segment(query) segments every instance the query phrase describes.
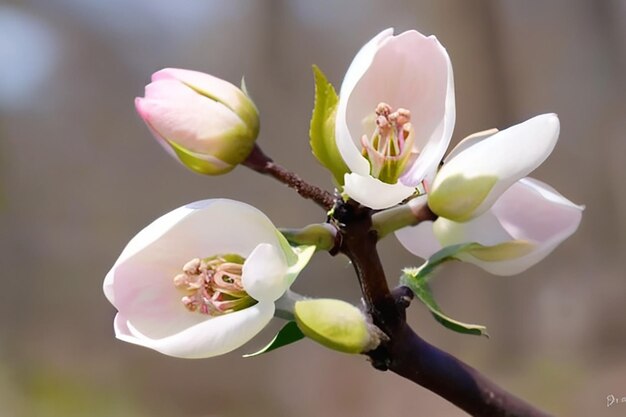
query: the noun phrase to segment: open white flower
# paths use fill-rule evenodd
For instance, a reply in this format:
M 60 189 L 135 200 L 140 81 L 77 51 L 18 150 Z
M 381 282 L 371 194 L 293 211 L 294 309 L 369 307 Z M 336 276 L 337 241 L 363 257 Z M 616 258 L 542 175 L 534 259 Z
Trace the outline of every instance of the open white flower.
M 434 222 L 428 221 L 396 231 L 396 236 L 404 247 L 415 255 L 426 259 L 444 247 L 464 243 L 476 242 L 484 246 L 471 248 L 456 254 L 458 259 L 475 264 L 489 272 L 498 275 L 512 275 L 522 272 L 539 262 L 576 231 L 580 223 L 584 207 L 574 204 L 548 185 L 530 178 L 523 178 L 515 183 L 499 196 L 490 209 L 479 216 L 467 222 L 457 222 L 441 217 Z M 418 205 L 424 202 L 426 196 L 414 200 L 409 204 Z
M 393 29 L 387 29 L 377 35 L 358 52 L 347 72 L 341 87 L 335 122 L 335 132 L 337 147 L 350 172 L 344 176 L 344 190 L 347 195 L 362 204 L 375 209 L 391 207 L 412 195 L 423 180 L 432 178 L 450 141 L 455 121 L 454 89 L 452 67 L 447 52 L 434 36 L 425 36 L 416 31 L 408 31 L 393 37 Z
M 266 325 L 274 315 L 274 302 L 287 290 L 313 253 L 315 247 L 309 247 L 301 251 L 292 249 L 265 215 L 255 208 L 240 202 L 223 199 L 214 199 L 195 202 L 179 208 L 161 217 L 145 228 L 130 241 L 106 277 L 104 283 L 105 296 L 119 310 L 114 323 L 116 336 L 121 340 L 147 347 L 168 355 L 186 358 L 204 358 L 227 353 L 246 343 Z

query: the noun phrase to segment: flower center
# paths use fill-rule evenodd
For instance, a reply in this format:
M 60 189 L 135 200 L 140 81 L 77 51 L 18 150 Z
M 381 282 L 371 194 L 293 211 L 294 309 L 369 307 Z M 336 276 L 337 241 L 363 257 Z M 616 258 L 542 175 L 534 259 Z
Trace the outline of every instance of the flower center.
M 242 283 L 242 268 L 245 259 L 239 255 L 229 254 L 225 255 L 219 255 L 203 259 L 195 258 L 185 264 L 182 269 L 182 273 L 175 276 L 173 280 L 175 287 L 185 294 L 181 299 L 184 306 L 190 311 L 212 316 L 217 316 L 240 310 L 251 306 L 257 303 L 244 289 Z
M 409 110 L 402 108 L 395 110 L 389 105 L 381 102 L 377 106 L 375 112 L 375 119 L 376 127 L 371 137 L 364 135 L 361 139 L 363 157 L 367 158 L 371 165 L 370 174 L 374 177 L 386 183 L 394 184 L 403 173 L 408 163 L 414 161 L 419 152 L 413 150 L 414 130 L 410 122 L 411 114 Z

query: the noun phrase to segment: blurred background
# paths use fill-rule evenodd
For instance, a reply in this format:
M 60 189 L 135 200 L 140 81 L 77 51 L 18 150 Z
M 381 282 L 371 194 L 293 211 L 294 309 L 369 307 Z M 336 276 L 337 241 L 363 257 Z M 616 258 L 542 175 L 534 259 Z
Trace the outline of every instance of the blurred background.
M 306 340 L 265 356 L 244 360 L 239 356 L 266 344 L 279 322 L 241 350 L 219 358 L 193 361 L 176 359 L 115 340 L 111 324 L 115 311 L 101 293 L 102 280 L 129 239 L 157 216 L 188 202 L 211 197 L 231 197 L 257 206 L 280 226 L 293 227 L 323 220 L 325 213 L 279 184 L 240 167 L 226 177 L 208 178 L 188 172 L 162 151 L 135 113 L 133 103 L 154 71 L 167 66 L 203 70 L 237 84 L 243 75 L 263 117 L 260 143 L 269 155 L 312 182 L 331 188 L 330 176 L 315 162 L 308 147 L 308 125 L 313 99 L 312 64 L 318 64 L 337 87 L 358 48 L 379 31 L 393 25 L 398 32 L 413 28 L 438 37 L 450 53 L 455 73 L 457 115 L 454 142 L 473 132 L 493 127 L 503 128 L 543 112 L 558 112 L 563 129 L 555 153 L 532 175 L 551 184 L 571 200 L 587 206 L 580 230 L 544 261 L 518 277 L 494 277 L 471 265 L 453 265 L 442 270 L 433 287 L 444 310 L 454 318 L 487 325 L 491 340 L 455 334 L 437 325 L 421 305 L 414 304 L 408 315 L 421 336 L 475 366 L 508 389 L 558 416 L 626 416 L 626 403 L 607 408 L 607 395 L 626 397 L 626 95 L 626 0 L 487 1 L 261 0 L 1 0 L 0 5 L 0 417 L 114 416 L 127 417 L 351 416 L 368 417 L 408 415 L 452 417 L 466 415 L 437 396 L 393 374 L 374 371 L 363 357 L 341 355 Z M 346 259 L 319 254 L 295 285 L 304 294 L 360 300 L 356 280 Z M 395 282 L 400 267 L 418 264 L 393 238 L 380 245 L 390 281 Z

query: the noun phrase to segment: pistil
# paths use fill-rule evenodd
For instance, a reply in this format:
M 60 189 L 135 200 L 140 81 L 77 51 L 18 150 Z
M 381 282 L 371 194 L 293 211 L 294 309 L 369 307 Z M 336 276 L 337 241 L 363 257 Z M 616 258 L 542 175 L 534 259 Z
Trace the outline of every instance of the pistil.
M 370 174 L 381 181 L 392 184 L 397 182 L 409 162 L 413 161 L 419 153 L 413 149 L 413 128 L 410 122 L 411 114 L 409 110 L 402 108 L 395 110 L 389 105 L 381 102 L 377 106 L 375 112 L 375 119 L 376 127 L 371 137 L 364 135 L 361 140 L 363 156 L 367 158 L 370 163 Z

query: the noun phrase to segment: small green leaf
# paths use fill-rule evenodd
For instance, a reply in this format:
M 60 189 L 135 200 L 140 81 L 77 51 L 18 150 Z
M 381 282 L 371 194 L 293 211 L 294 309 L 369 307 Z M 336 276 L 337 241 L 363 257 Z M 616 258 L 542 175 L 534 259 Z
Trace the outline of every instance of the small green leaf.
M 419 268 L 405 268 L 400 279 L 400 284 L 409 287 L 415 295 L 431 312 L 434 317 L 439 323 L 448 328 L 459 333 L 488 336 L 485 326 L 474 324 L 467 324 L 451 318 L 443 313 L 441 309 L 435 300 L 430 287 L 428 283 L 435 269 L 443 263 L 454 259 L 457 254 L 480 245 L 473 243 L 455 245 L 444 248 L 433 255 Z
M 338 184 L 343 185 L 344 174 L 349 171 L 339 152 L 335 140 L 335 114 L 338 101 L 338 97 L 332 85 L 327 79 L 323 73 L 317 66 L 313 66 L 315 82 L 315 103 L 310 125 L 310 144 L 314 155 L 322 165 L 331 171 L 335 180 Z
M 257 352 L 243 355 L 244 358 L 257 356 L 266 353 L 295 342 L 305 337 L 298 327 L 295 321 L 290 321 L 279 331 L 269 344 Z

